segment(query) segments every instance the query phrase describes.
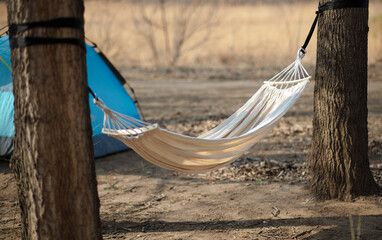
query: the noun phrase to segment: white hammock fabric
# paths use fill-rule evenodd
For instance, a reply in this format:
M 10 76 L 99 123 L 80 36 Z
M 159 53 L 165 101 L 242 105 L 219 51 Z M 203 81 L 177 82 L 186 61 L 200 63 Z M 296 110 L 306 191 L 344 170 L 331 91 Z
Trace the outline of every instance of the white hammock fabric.
M 304 54 L 299 50 L 295 61 L 281 72 L 263 84 L 259 90 L 239 109 L 215 128 L 197 137 L 192 137 L 180 134 L 161 128 L 156 124 L 144 122 L 116 112 L 106 107 L 101 100 L 95 98 L 95 102 L 104 112 L 104 123 L 102 132 L 121 141 L 134 150 L 145 159 L 158 166 L 170 170 L 182 172 L 198 172 L 211 170 L 229 163 L 239 157 L 269 132 L 279 121 L 300 96 L 311 78 L 300 62 Z

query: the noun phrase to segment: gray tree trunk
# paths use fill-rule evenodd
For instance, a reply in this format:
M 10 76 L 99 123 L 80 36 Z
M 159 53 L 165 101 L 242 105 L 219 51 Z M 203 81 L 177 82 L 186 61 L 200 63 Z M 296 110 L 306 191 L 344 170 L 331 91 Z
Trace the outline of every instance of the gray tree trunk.
M 312 152 L 310 164 L 312 175 L 312 190 L 319 198 L 330 199 L 334 198 L 345 199 L 360 195 L 368 195 L 377 192 L 379 187 L 375 182 L 369 168 L 368 152 L 367 105 L 367 56 L 368 22 L 368 8 L 348 8 L 323 11 L 319 17 L 318 26 L 317 60 L 315 80 L 313 129 Z M 321 4 L 328 2 L 321 0 Z
M 54 45 L 38 45 L 11 49 L 11 57 L 13 69 L 13 78 L 15 101 L 15 151 L 10 163 L 16 178 L 22 218 L 22 239 L 100 239 L 99 201 L 97 191 L 89 109 L 88 102 L 85 50 L 78 46 L 66 44 L 56 44 Z M 75 17 L 82 20 L 84 10 L 83 1 L 65 0 L 7 0 L 8 23 L 22 23 L 48 20 L 60 17 Z M 37 28 L 17 35 L 17 36 L 52 37 L 56 38 L 65 37 L 84 39 L 83 29 L 59 29 Z

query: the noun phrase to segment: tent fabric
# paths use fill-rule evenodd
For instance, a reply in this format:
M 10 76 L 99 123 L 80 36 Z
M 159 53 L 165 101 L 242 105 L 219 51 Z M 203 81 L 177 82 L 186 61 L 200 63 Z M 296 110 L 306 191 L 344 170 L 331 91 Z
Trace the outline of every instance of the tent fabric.
M 14 110 L 13 105 L 14 98 L 13 97 L 12 73 L 10 69 L 11 64 L 10 61 L 10 52 L 8 40 L 8 37 L 1 37 L 0 40 L 0 156 L 6 157 L 10 157 L 12 153 L 13 149 L 13 137 L 15 131 L 13 121 Z
M 110 106 L 127 115 L 135 118 L 140 119 L 140 116 L 134 102 L 126 91 L 121 83 L 109 67 L 99 55 L 94 48 L 86 43 L 86 51 L 88 78 L 88 85 L 98 96 L 107 101 Z M 10 69 L 11 64 L 10 59 L 9 37 L 0 37 L 0 157 L 7 157 L 11 156 L 13 149 L 13 139 L 15 132 L 13 120 L 14 108 L 13 103 L 14 99 L 13 96 L 12 73 Z M 93 132 L 93 141 L 95 157 L 100 157 L 128 149 L 128 147 L 117 140 L 102 133 L 103 113 L 93 102 L 93 98 L 89 96 L 90 115 Z

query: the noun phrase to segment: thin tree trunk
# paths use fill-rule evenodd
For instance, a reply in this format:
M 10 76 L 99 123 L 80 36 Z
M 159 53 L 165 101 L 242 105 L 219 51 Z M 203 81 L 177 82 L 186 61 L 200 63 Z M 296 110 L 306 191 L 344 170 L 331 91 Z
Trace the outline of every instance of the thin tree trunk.
M 95 168 L 88 101 L 85 51 L 80 46 L 65 44 L 55 44 L 53 45 L 38 45 L 11 49 L 11 57 L 13 69 L 13 78 L 15 101 L 15 148 L 11 163 L 16 178 L 22 218 L 22 239 L 100 239 L 99 203 L 96 185 Z M 9 0 L 7 3 L 9 24 L 31 22 L 54 19 L 60 17 L 75 17 L 82 20 L 84 10 L 83 1 L 35 0 Z M 51 37 L 58 38 L 67 37 L 84 39 L 83 29 L 51 29 L 41 27 L 16 35 L 18 36 Z
M 348 8 L 323 11 L 319 17 L 318 26 L 317 60 L 315 82 L 312 152 L 310 165 L 312 174 L 312 190 L 318 197 L 326 199 L 336 198 L 345 199 L 355 196 L 372 194 L 378 190 L 378 186 L 375 182 L 369 168 L 368 152 L 367 105 L 367 48 L 368 26 L 368 8 Z M 321 4 L 328 2 L 321 0 Z

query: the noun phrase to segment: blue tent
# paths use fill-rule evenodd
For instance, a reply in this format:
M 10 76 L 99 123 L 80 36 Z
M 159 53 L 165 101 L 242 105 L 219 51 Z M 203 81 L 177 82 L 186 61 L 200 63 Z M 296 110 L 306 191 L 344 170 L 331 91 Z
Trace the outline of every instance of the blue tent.
M 134 102 L 130 96 L 125 90 L 123 86 L 123 80 L 121 76 L 102 53 L 97 51 L 92 47 L 86 44 L 86 51 L 88 78 L 89 87 L 111 108 L 123 114 L 140 119 L 139 114 Z M 8 36 L 0 37 L 0 157 L 10 157 L 13 150 L 13 139 L 15 132 L 13 119 L 14 109 L 13 100 L 14 102 L 13 91 L 12 78 L 9 41 Z M 93 140 L 95 157 L 99 157 L 121 151 L 128 149 L 124 144 L 113 138 L 105 135 L 101 132 L 103 124 L 103 113 L 93 102 L 92 96 L 89 100 L 93 133 Z

